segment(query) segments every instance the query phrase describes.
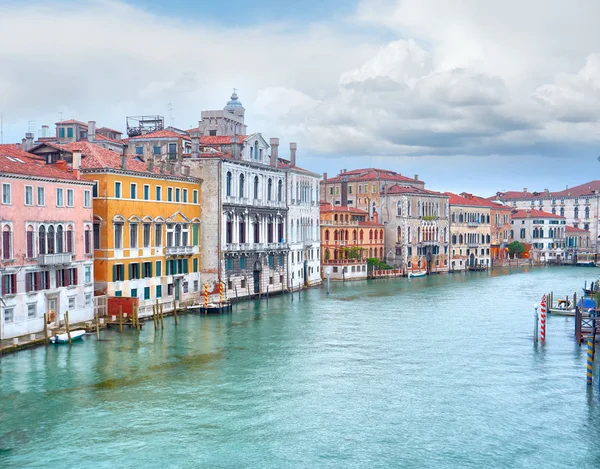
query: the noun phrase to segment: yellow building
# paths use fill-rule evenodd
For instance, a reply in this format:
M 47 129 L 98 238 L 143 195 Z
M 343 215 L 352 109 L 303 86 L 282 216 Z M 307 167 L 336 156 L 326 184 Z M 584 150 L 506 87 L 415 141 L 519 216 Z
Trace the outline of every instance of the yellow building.
M 137 297 L 141 308 L 150 305 L 158 299 L 162 301 L 175 300 L 186 302 L 199 298 L 201 288 L 200 275 L 200 180 L 183 174 L 186 168 L 176 164 L 159 163 L 155 166 L 132 156 L 124 156 L 93 144 L 77 142 L 60 146 L 61 157 L 71 161 L 74 170 L 80 168 L 83 177 L 95 181 L 93 196 L 94 226 L 94 249 L 95 295 Z

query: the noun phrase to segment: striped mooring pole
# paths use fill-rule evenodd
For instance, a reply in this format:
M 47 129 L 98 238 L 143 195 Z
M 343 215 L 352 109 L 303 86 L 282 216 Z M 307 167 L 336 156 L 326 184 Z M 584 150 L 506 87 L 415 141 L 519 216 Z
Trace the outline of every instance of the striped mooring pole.
M 208 283 L 205 283 L 204 286 L 204 306 L 206 310 L 208 307 L 209 292 L 208 291 Z
M 540 339 L 542 344 L 545 344 L 546 326 L 547 309 L 546 307 L 546 296 L 544 293 L 540 306 L 540 310 L 541 314 L 540 319 L 541 319 L 540 324 Z
M 594 337 L 590 335 L 587 342 L 587 384 L 592 386 L 593 375 L 593 371 L 594 349 Z
M 219 284 L 219 300 L 220 304 L 222 304 L 223 298 L 223 283 L 222 280 Z

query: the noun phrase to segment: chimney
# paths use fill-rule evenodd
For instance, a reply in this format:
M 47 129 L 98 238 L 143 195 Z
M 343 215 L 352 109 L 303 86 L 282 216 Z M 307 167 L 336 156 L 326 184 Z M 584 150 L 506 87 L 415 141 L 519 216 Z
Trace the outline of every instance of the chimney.
M 239 137 L 237 136 L 232 136 L 231 135 L 230 140 L 231 150 L 232 148 L 231 154 L 234 160 L 239 160 L 241 159 Z
M 549 197 L 550 196 L 549 189 L 545 188 L 547 189 L 544 189 L 544 190 L 546 197 Z
M 27 143 L 26 138 L 22 138 L 21 145 L 21 149 L 24 151 L 28 150 L 27 149 Z
M 290 145 L 290 163 L 292 167 L 296 166 L 296 156 L 297 144 L 293 142 L 291 142 Z
M 88 142 L 91 142 L 95 141 L 96 131 L 96 122 L 94 121 L 88 121 L 88 131 L 87 138 Z
M 23 145 L 23 150 L 25 151 L 29 151 L 32 147 L 33 149 L 33 133 L 29 133 L 29 132 L 25 134 L 24 144 Z
M 191 144 L 192 142 L 191 151 L 191 158 L 198 158 L 199 156 L 199 146 L 200 148 L 199 141 L 199 132 L 194 130 L 191 134 Z
M 278 153 L 279 139 L 277 138 L 270 138 L 271 151 L 271 155 L 270 164 L 273 167 L 277 167 Z
M 325 171 L 323 174 L 323 180 L 327 180 L 327 174 Z
M 123 154 L 121 156 L 121 168 L 122 170 L 126 170 L 127 169 L 127 165 L 125 153 L 123 151 Z
M 418 178 L 418 174 L 415 174 L 414 176 L 414 180 L 416 181 L 420 180 Z
M 41 130 L 41 137 L 44 138 L 48 137 L 49 131 L 49 126 L 47 125 L 42 125 Z
M 527 194 L 527 188 L 523 188 L 524 195 L 525 194 Z
M 72 154 L 72 168 L 75 172 L 75 170 L 79 170 L 81 165 L 81 151 L 79 150 L 74 150 Z
M 149 160 L 148 165 L 148 169 L 149 173 L 154 173 L 154 157 L 151 157 Z
M 65 160 L 57 160 L 55 164 L 60 169 L 66 171 L 67 167 L 67 164 Z

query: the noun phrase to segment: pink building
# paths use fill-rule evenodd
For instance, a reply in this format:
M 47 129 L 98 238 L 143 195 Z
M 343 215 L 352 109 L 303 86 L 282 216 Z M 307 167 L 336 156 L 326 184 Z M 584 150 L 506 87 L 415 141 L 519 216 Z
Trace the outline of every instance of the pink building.
M 93 319 L 93 221 L 92 198 L 93 182 L 78 178 L 80 173 L 66 168 L 66 161 L 48 165 L 40 158 L 19 149 L 17 145 L 0 145 L 0 294 L 0 339 L 9 338 L 43 331 L 43 316 L 47 311 L 51 320 L 50 328 L 58 326 L 63 319 L 65 311 L 69 310 L 69 319 L 72 323 Z

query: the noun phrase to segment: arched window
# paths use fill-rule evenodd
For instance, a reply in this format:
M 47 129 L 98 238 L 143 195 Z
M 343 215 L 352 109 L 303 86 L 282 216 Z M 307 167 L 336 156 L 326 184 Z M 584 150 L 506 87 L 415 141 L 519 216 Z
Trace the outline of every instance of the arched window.
M 47 250 L 46 249 L 46 229 L 43 225 L 39 227 L 38 232 L 38 253 L 41 254 L 46 254 Z
M 560 210 L 560 216 L 563 216 L 564 218 L 565 211 L 564 207 L 561 207 Z
M 244 183 L 245 179 L 243 174 L 240 174 L 239 179 L 239 191 L 238 196 L 241 198 L 245 197 L 244 196 Z
M 62 224 L 57 227 L 56 236 L 56 247 L 57 245 L 56 252 L 59 253 L 63 253 L 64 251 L 64 236 Z
M 362 243 L 364 240 L 364 232 L 362 229 L 360 232 L 360 242 Z
M 451 215 L 451 220 L 454 224 L 455 220 L 455 215 L 454 211 Z
M 353 240 L 355 244 L 357 240 L 357 230 L 353 230 Z
M 589 219 L 590 212 L 590 208 L 589 207 L 585 207 L 584 212 L 584 217 L 585 219 Z
M 330 237 L 329 230 L 326 230 L 325 233 L 325 239 L 328 243 Z
M 280 202 L 282 201 L 282 182 L 280 179 L 278 182 L 277 199 L 277 201 Z
M 29 225 L 28 224 L 26 235 L 26 254 L 27 258 L 32 258 L 34 257 L 35 247 L 34 230 L 33 226 Z
M 336 230 L 334 230 L 334 241 L 337 241 L 338 239 L 338 231 Z
M 464 234 L 459 234 L 459 244 L 463 244 L 463 239 L 464 241 L 463 235 Z
M 12 259 L 13 257 L 12 253 L 13 247 L 13 240 L 11 228 L 9 225 L 4 225 L 2 232 L 2 259 Z
M 267 195 L 267 199 L 268 201 L 272 200 L 272 179 L 269 178 L 268 180 Z
M 226 196 L 231 196 L 232 188 L 232 176 L 231 172 L 228 171 L 226 177 Z
M 378 231 L 376 230 L 375 229 L 374 236 L 375 241 L 379 240 L 378 239 Z
M 49 226 L 47 232 L 47 253 L 49 254 L 53 254 L 56 252 L 55 249 L 55 231 L 53 226 Z
M 254 153 L 256 159 L 257 157 L 257 160 L 259 156 L 258 147 L 258 141 L 255 141 L 254 144 Z
M 373 239 L 373 230 L 369 230 L 369 240 L 372 241 Z
M 384 234 L 383 230 L 380 230 L 380 239 L 382 242 L 384 238 Z
M 402 240 L 402 231 L 401 227 L 397 227 L 397 241 L 399 244 Z
M 182 228 L 181 224 L 177 224 L 175 225 L 174 236 L 174 246 L 181 246 L 182 244 Z
M 258 198 L 258 192 L 259 180 L 258 176 L 255 176 L 254 179 L 254 199 L 257 200 Z
M 579 209 L 580 208 L 576 207 L 574 209 L 574 218 L 577 219 L 579 218 Z
M 457 240 L 457 238 L 455 234 L 453 234 L 452 237 L 452 244 L 456 244 Z
M 402 203 L 403 202 L 399 201 L 397 203 L 397 216 L 402 216 Z

